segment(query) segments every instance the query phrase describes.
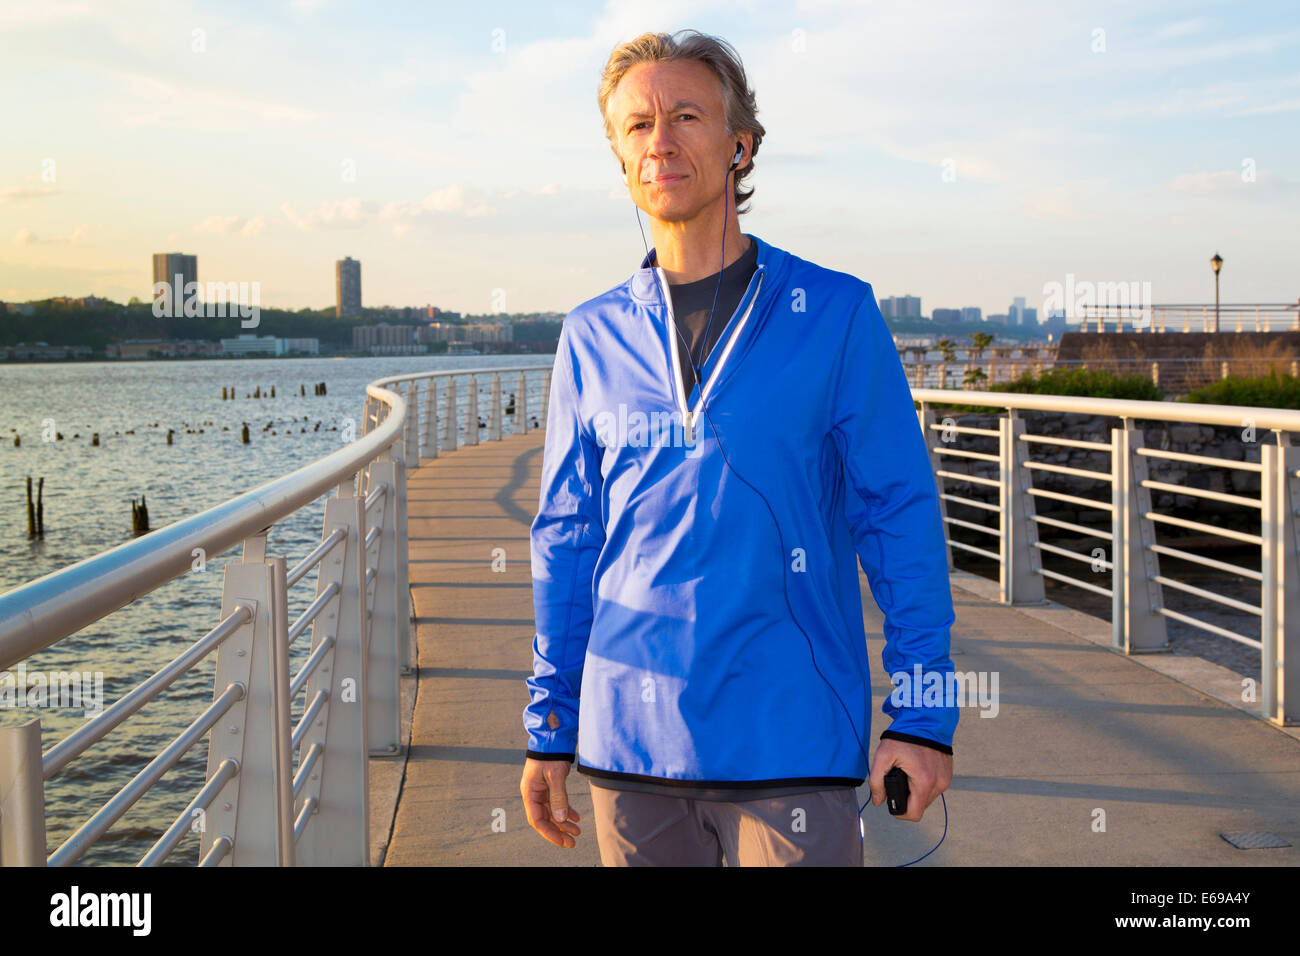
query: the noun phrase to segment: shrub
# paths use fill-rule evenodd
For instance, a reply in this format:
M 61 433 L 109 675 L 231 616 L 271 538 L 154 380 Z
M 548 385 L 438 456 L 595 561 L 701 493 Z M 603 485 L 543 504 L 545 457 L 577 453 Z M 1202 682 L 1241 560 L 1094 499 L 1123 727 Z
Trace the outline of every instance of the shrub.
M 1025 372 L 1016 380 L 988 385 L 983 391 L 1154 401 L 1164 401 L 1164 392 L 1148 378 L 1141 375 L 1121 375 L 1105 370 L 1096 370 L 1082 367 L 1049 369 L 1036 378 L 1032 372 Z M 985 412 L 996 411 L 994 407 L 954 404 L 942 406 L 958 412 Z
M 1275 368 L 1270 375 L 1253 377 L 1245 376 L 1229 376 L 1191 393 L 1179 400 L 1194 403 L 1249 406 L 1253 407 L 1300 410 L 1300 379 L 1287 375 L 1283 375 Z

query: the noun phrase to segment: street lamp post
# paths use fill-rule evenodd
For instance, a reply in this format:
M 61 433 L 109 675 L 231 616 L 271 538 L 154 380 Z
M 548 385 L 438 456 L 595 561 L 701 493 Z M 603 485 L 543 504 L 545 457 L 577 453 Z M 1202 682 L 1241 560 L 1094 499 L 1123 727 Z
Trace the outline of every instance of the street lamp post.
M 1219 290 L 1219 275 L 1223 260 L 1221 256 L 1216 252 L 1215 256 L 1210 260 L 1213 270 L 1215 278 L 1215 323 L 1214 332 L 1220 331 L 1219 320 L 1219 303 L 1220 299 Z

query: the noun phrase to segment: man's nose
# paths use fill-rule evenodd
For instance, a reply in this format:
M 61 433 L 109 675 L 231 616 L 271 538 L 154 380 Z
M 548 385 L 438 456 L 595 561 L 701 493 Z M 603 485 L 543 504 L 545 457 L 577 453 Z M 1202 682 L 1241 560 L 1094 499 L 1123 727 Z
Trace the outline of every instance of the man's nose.
M 672 155 L 676 150 L 675 144 L 668 117 L 664 116 L 656 118 L 647 146 L 648 154 L 657 157 Z

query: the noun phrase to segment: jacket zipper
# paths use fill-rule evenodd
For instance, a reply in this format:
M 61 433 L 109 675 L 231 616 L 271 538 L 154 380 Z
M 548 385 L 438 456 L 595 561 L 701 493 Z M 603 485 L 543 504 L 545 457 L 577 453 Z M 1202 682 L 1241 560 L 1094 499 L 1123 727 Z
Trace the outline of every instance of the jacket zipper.
M 741 319 L 726 344 L 713 371 L 704 382 L 694 410 L 688 410 L 684 383 L 680 376 L 680 358 L 678 350 L 678 333 L 665 277 L 661 267 L 654 267 L 668 312 L 668 331 L 670 342 L 671 359 L 670 380 L 676 384 L 676 396 L 679 410 L 688 433 L 693 432 L 705 400 L 743 330 L 756 303 L 765 273 L 766 265 L 758 265 L 756 271 L 757 284 Z

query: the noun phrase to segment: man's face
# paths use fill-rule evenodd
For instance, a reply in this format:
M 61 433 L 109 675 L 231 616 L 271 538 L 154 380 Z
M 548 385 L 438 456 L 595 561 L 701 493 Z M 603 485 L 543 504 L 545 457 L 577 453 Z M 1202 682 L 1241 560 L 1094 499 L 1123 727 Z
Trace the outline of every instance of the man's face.
M 711 203 L 723 201 L 727 174 L 738 140 L 746 144 L 739 168 L 747 164 L 749 134 L 732 137 L 726 131 L 721 81 L 707 65 L 694 60 L 637 64 L 626 72 L 609 101 L 609 112 L 617 138 L 616 156 L 625 162 L 629 188 L 633 201 L 649 215 L 664 221 L 690 221 Z

